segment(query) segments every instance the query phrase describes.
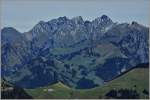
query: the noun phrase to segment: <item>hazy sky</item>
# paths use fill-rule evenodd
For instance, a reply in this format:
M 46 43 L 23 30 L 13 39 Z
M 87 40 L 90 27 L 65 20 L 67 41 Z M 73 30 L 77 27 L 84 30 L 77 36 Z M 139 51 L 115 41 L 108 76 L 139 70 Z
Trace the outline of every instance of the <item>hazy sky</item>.
M 150 6 L 150 0 L 2 0 L 1 7 L 1 11 L 2 27 L 13 27 L 20 31 L 20 32 L 24 32 L 29 30 L 36 24 L 41 20 L 46 21 L 48 21 L 52 19 L 57 18 L 61 16 L 66 16 L 70 18 L 77 16 L 81 16 L 86 20 L 92 20 L 96 18 L 96 17 L 100 17 L 101 15 L 105 14 L 111 18 L 114 22 L 126 22 L 131 23 L 132 21 L 136 21 L 142 24 L 147 25 L 148 25 L 150 16 L 149 12 Z

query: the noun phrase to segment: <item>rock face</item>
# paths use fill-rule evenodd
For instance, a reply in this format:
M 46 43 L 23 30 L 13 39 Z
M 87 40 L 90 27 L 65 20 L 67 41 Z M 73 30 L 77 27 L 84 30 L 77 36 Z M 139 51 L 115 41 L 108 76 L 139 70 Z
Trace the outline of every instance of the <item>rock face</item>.
M 119 24 L 113 22 L 108 16 L 104 15 L 99 17 L 92 21 L 84 21 L 80 15 L 69 20 L 66 16 L 57 18 L 59 19 L 54 19 L 47 22 L 41 21 L 37 24 L 29 31 L 25 33 L 20 33 L 13 28 L 5 28 L 1 30 L 1 34 L 2 38 L 1 40 L 2 44 L 1 46 L 2 50 L 2 77 L 11 82 L 19 86 L 27 88 L 33 88 L 50 84 L 60 81 L 74 88 L 91 88 L 96 86 L 101 85 L 106 81 L 110 80 L 119 75 L 123 72 L 138 64 L 144 63 L 148 63 L 149 59 L 148 54 L 149 56 L 148 44 L 149 38 L 149 28 L 148 28 L 135 22 L 130 23 L 132 24 L 124 23 Z

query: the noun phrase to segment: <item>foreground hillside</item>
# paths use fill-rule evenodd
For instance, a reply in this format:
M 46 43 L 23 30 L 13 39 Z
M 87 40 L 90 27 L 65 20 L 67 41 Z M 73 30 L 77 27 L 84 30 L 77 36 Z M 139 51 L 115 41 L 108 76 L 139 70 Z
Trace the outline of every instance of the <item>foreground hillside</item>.
M 116 98 L 114 97 L 108 97 L 108 93 L 109 94 L 114 90 L 121 90 L 134 92 L 132 94 L 136 95 L 136 98 L 148 98 L 149 88 L 149 69 L 147 68 L 135 68 L 127 73 L 105 84 L 104 86 L 98 87 L 91 89 L 81 89 L 83 90 L 77 89 L 79 90 L 72 89 L 59 82 L 59 83 L 45 87 L 42 87 L 34 89 L 25 89 L 26 92 L 35 98 L 70 98 Z
M 32 97 L 25 92 L 24 89 L 14 86 L 10 83 L 8 82 L 4 79 L 2 79 L 1 82 L 1 98 L 4 99 L 31 99 Z

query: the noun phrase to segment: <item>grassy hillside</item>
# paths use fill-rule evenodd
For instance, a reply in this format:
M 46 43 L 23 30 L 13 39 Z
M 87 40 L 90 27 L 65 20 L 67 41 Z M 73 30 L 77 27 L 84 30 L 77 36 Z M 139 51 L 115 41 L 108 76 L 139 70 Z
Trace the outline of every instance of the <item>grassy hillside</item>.
M 72 90 L 70 88 L 63 84 L 59 82 L 59 83 L 45 87 L 42 87 L 34 89 L 25 89 L 29 95 L 30 94 L 32 96 L 34 97 L 32 98 L 41 98 L 39 99 L 46 98 L 44 99 L 48 98 L 46 99 L 50 98 L 54 98 L 52 99 L 57 98 L 70 98 L 70 94 Z
M 107 93 L 111 90 L 114 89 L 122 89 L 120 88 L 127 89 L 134 89 L 140 94 L 140 98 L 148 98 L 148 95 L 144 94 L 143 91 L 144 89 L 148 91 L 149 89 L 149 69 L 147 68 L 136 68 L 113 80 L 105 84 L 104 86 L 98 87 L 91 89 L 78 90 L 72 89 L 68 87 L 61 83 L 59 83 L 45 87 L 42 87 L 34 89 L 25 89 L 29 95 L 30 94 L 34 98 L 68 98 L 102 98 L 108 98 L 104 95 Z

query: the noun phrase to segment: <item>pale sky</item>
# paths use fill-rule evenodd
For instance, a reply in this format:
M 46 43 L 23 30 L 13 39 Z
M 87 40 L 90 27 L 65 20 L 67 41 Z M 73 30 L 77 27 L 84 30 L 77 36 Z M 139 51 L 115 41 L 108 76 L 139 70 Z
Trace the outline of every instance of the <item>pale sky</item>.
M 118 22 L 120 23 L 124 22 L 131 23 L 132 21 L 136 21 L 141 24 L 148 26 L 149 24 L 149 20 L 150 16 L 149 12 L 150 6 L 150 0 L 2 0 L 1 7 L 1 13 L 2 27 L 13 27 L 17 29 L 18 31 L 23 32 L 29 31 L 31 28 L 41 20 L 46 21 L 48 21 L 52 19 L 64 16 L 66 16 L 70 18 L 77 16 L 82 16 L 84 20 L 93 20 L 97 17 L 99 17 L 105 14 L 111 18 L 114 22 Z

